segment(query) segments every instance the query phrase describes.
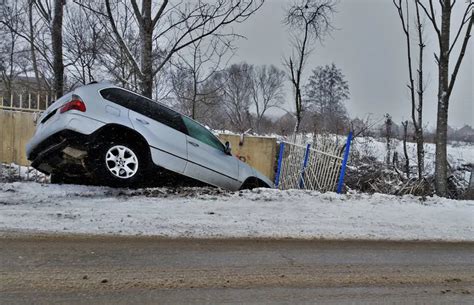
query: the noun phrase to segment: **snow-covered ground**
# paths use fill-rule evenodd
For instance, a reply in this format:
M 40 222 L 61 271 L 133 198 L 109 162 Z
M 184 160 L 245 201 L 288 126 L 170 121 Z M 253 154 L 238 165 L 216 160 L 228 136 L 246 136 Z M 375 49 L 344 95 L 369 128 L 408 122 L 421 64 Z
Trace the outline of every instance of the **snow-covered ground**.
M 474 201 L 456 201 L 434 197 L 423 200 L 412 196 L 398 197 L 378 194 L 372 195 L 351 194 L 341 195 L 293 190 L 285 191 L 262 189 L 232 193 L 210 188 L 195 188 L 126 190 L 101 187 L 41 184 L 32 182 L 0 183 L 0 232 L 24 231 L 55 233 L 113 234 L 120 235 L 149 235 L 167 237 L 236 238 L 301 238 L 354 239 L 419 240 L 474 241 Z
M 3 182 L 26 181 L 47 182 L 50 180 L 47 176 L 31 167 L 16 165 L 18 164 L 10 163 L 11 164 L 0 163 L 0 183 Z
M 448 161 L 451 166 L 456 166 L 470 164 L 474 164 L 474 143 L 458 142 L 448 144 L 447 148 L 448 156 Z M 361 154 L 365 156 L 371 156 L 376 157 L 378 161 L 383 162 L 385 159 L 387 152 L 387 147 L 384 141 L 370 137 L 361 137 L 354 140 L 353 148 Z M 435 144 L 431 143 L 424 143 L 426 170 L 428 174 L 434 172 L 435 155 L 436 149 Z M 407 151 L 412 164 L 416 164 L 416 143 L 408 142 L 407 145 Z M 393 138 L 392 148 L 392 152 L 397 151 L 401 159 L 403 156 L 403 142 Z

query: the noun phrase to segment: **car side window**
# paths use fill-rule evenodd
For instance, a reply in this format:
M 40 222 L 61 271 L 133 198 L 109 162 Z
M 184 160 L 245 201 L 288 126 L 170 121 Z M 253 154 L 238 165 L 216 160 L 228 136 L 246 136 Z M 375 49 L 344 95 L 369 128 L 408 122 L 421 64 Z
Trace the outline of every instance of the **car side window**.
M 180 114 L 166 107 L 155 102 L 149 100 L 140 96 L 136 96 L 139 100 L 140 109 L 135 111 L 139 112 L 144 115 L 152 119 L 168 126 L 184 133 L 187 133 L 187 131 Z
M 183 121 L 188 131 L 188 135 L 192 137 L 221 151 L 224 151 L 224 146 L 211 132 L 201 125 L 187 117 L 182 116 Z
M 132 110 L 179 131 L 187 134 L 187 131 L 180 114 L 164 106 L 136 94 L 117 88 L 109 88 L 100 91 L 103 98 Z
M 115 88 L 108 88 L 100 91 L 101 96 L 105 99 L 112 102 L 127 108 L 131 109 L 135 108 L 133 104 L 135 103 L 135 96 L 133 93 L 123 90 Z

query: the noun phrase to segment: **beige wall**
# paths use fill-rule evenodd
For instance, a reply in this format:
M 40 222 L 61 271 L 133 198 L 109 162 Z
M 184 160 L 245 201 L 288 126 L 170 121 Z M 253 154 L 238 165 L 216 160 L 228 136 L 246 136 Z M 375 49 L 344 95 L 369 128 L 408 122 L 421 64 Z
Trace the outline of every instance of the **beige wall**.
M 34 119 L 35 113 L 0 110 L 0 162 L 7 163 L 14 163 L 26 166 L 30 164 L 26 157 L 25 146 L 34 133 L 35 127 Z
M 276 153 L 277 147 L 276 138 L 247 136 L 244 136 L 242 145 L 240 145 L 241 139 L 240 135 L 232 135 L 222 134 L 218 137 L 224 142 L 229 141 L 232 146 L 232 154 L 236 156 L 241 160 L 247 163 L 259 171 L 273 181 L 275 175 Z

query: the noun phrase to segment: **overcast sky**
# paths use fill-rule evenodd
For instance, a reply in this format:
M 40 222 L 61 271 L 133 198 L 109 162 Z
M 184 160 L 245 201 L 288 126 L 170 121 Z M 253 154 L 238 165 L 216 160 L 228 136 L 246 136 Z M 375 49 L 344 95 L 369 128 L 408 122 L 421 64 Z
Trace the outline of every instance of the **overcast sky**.
M 350 86 L 351 98 L 346 104 L 350 117 L 365 117 L 371 112 L 374 120 L 389 112 L 396 122 L 410 118 L 410 109 L 409 93 L 406 87 L 408 76 L 405 42 L 396 10 L 391 0 L 340 0 L 334 19 L 334 24 L 337 29 L 322 45 L 317 45 L 309 60 L 305 71 L 307 77 L 314 67 L 334 62 L 345 74 Z M 232 62 L 246 61 L 253 64 L 273 64 L 283 69 L 283 57 L 291 53 L 288 33 L 282 22 L 285 8 L 289 5 L 289 0 L 267 0 L 261 9 L 245 23 L 234 27 L 235 31 L 248 38 L 237 43 L 239 49 Z M 458 77 L 450 103 L 449 124 L 455 127 L 461 127 L 465 124 L 474 125 L 473 71 L 472 38 Z M 425 55 L 425 77 L 428 81 L 428 87 L 426 92 L 424 120 L 432 129 L 436 123 L 437 72 L 433 55 L 437 47 L 437 41 L 427 22 L 426 40 L 428 45 Z M 464 1 L 458 1 L 453 17 L 454 21 L 461 20 Z M 293 110 L 290 87 L 288 86 L 287 98 L 289 107 Z

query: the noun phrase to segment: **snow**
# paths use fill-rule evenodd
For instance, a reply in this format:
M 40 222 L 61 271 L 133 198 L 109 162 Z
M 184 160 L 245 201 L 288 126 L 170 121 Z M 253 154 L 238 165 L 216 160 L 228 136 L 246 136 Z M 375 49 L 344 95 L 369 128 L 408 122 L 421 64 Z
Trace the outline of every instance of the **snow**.
M 374 157 L 381 162 L 385 162 L 385 158 L 387 153 L 386 139 L 366 136 L 364 137 L 358 137 L 353 140 L 351 147 L 351 152 L 355 151 L 366 157 Z M 474 164 L 474 143 L 458 141 L 453 141 L 447 144 L 448 161 L 452 167 L 469 164 Z M 434 170 L 436 147 L 435 143 L 424 143 L 425 157 L 425 161 L 427 174 L 433 174 Z M 403 141 L 393 138 L 391 145 L 392 154 L 396 150 L 400 158 L 404 157 L 403 148 Z M 416 142 L 407 142 L 407 150 L 411 163 L 415 164 L 417 159 L 416 146 Z M 308 133 L 302 135 L 297 144 L 313 143 L 313 133 Z M 346 136 L 327 135 L 322 138 L 328 138 L 342 145 L 346 142 Z M 277 135 L 274 136 L 279 140 L 285 140 L 285 138 Z
M 0 163 L 0 182 L 26 181 L 30 181 L 45 182 L 49 181 L 49 178 L 45 175 L 31 167 L 16 165 L 18 164 L 12 163 L 8 164 L 4 163 Z
M 435 197 L 424 200 L 411 196 L 398 197 L 380 194 L 368 195 L 355 193 L 343 195 L 296 190 L 282 191 L 270 189 L 260 189 L 233 193 L 211 188 L 179 188 L 175 190 L 162 188 L 134 190 L 84 186 L 43 184 L 32 182 L 0 183 L 0 234 L 8 234 L 12 232 L 33 232 L 61 234 L 141 235 L 177 238 L 274 238 L 406 240 L 474 241 L 474 201 L 456 201 Z
M 454 143 L 448 144 L 447 148 L 448 156 L 448 160 L 451 165 L 454 166 L 462 164 L 474 164 L 474 143 L 456 142 Z M 377 160 L 383 162 L 386 155 L 386 143 L 371 137 L 362 137 L 355 140 L 353 148 L 366 156 L 373 156 L 377 158 Z M 427 170 L 431 169 L 434 171 L 435 156 L 436 148 L 435 143 L 424 143 L 425 157 L 425 163 L 428 167 Z M 392 151 L 397 151 L 401 158 L 403 155 L 403 142 L 396 139 L 392 139 Z M 415 162 L 416 158 L 416 143 L 408 142 L 407 147 L 408 154 L 410 157 L 411 161 Z

